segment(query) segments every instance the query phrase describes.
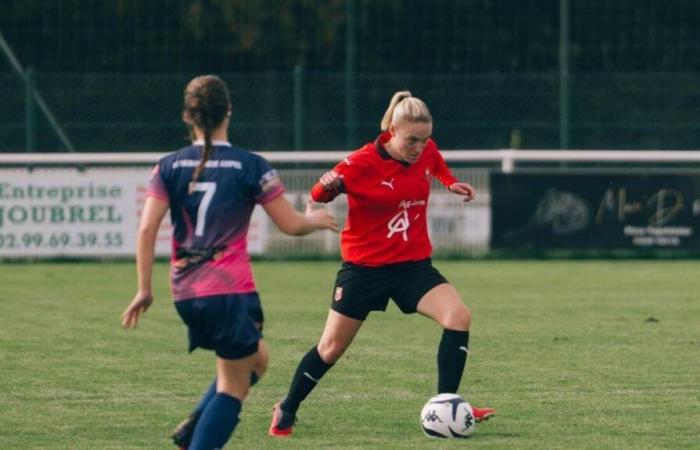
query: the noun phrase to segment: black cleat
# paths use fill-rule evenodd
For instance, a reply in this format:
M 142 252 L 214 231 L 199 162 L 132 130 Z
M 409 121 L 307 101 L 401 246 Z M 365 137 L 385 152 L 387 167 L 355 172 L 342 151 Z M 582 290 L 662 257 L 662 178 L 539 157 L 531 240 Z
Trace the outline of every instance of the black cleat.
M 186 450 L 190 445 L 199 416 L 192 415 L 184 420 L 175 428 L 171 434 L 172 442 L 181 449 Z

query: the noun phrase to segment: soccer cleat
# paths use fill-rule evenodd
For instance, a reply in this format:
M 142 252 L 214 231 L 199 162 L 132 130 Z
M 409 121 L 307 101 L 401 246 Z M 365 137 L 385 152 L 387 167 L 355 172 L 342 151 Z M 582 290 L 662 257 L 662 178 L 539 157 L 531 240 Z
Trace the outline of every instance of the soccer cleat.
M 192 415 L 180 423 L 173 431 L 171 435 L 174 444 L 182 450 L 186 450 L 189 446 L 193 436 L 195 427 L 199 417 Z
M 277 402 L 273 407 L 273 411 L 272 418 L 268 433 L 270 436 L 279 437 L 287 437 L 291 436 L 296 419 L 295 415 L 283 411 L 281 407 L 281 402 Z
M 478 423 L 489 420 L 491 417 L 495 416 L 496 411 L 491 408 L 477 408 L 472 406 L 473 413 L 475 421 Z

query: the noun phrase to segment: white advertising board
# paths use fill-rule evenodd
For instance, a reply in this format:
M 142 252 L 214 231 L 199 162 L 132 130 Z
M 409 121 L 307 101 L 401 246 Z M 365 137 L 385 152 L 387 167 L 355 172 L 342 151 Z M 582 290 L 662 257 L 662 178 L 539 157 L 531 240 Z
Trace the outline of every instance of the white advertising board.
M 151 172 L 151 168 L 96 168 L 83 171 L 72 169 L 0 169 L 0 257 L 123 256 L 134 256 L 137 230 Z M 251 253 L 263 253 L 266 247 L 268 218 L 257 206 L 250 224 L 249 249 Z M 157 238 L 156 255 L 170 256 L 172 228 L 167 214 Z

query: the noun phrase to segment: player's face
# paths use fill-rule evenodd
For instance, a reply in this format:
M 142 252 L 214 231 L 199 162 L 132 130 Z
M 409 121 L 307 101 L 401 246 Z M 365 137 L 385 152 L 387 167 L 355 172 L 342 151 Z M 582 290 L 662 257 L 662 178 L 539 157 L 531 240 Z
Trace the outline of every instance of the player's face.
M 390 127 L 390 131 L 392 135 L 391 142 L 392 147 L 401 159 L 411 164 L 416 162 L 419 158 L 424 149 L 426 144 L 432 133 L 432 124 L 419 122 L 401 122 Z

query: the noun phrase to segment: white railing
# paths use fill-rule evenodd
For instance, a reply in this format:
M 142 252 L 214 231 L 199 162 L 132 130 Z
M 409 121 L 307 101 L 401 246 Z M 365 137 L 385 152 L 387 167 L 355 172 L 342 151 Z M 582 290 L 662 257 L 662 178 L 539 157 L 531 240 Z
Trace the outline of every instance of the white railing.
M 68 153 L 35 154 L 0 154 L 0 259 L 8 257 L 103 256 L 133 256 L 138 218 L 151 168 L 165 153 Z M 519 165 L 548 164 L 560 162 L 591 165 L 595 170 L 610 163 L 640 164 L 652 170 L 657 166 L 699 167 L 700 151 L 551 151 L 529 150 L 457 150 L 442 152 L 457 177 L 470 182 L 477 190 L 477 200 L 467 205 L 435 183 L 429 211 L 431 236 L 436 255 L 476 255 L 488 252 L 490 244 L 491 208 L 489 174 L 493 169 L 509 173 L 518 169 Z M 323 172 L 345 157 L 349 152 L 258 152 L 279 169 L 291 200 L 301 208 L 311 186 Z M 283 235 L 257 210 L 251 230 L 250 248 L 253 253 L 271 256 L 298 255 L 336 255 L 338 251 L 338 236 L 331 233 L 318 233 L 300 239 Z M 329 206 L 342 224 L 346 213 L 346 199 L 342 196 Z M 166 255 L 170 251 L 167 223 L 159 240 L 159 254 Z
M 646 164 L 663 163 L 700 163 L 700 151 L 617 150 L 525 150 L 504 149 L 500 150 L 447 150 L 442 152 L 446 161 L 460 163 L 475 163 L 482 162 L 499 163 L 502 171 L 508 174 L 516 169 L 518 162 L 534 163 L 538 162 L 611 163 L 642 163 Z M 53 153 L 39 154 L 17 153 L 0 154 L 0 166 L 15 165 L 123 165 L 155 164 L 165 153 Z M 350 152 L 340 151 L 310 151 L 298 152 L 290 151 L 270 152 L 255 152 L 274 164 L 333 164 L 343 159 Z

